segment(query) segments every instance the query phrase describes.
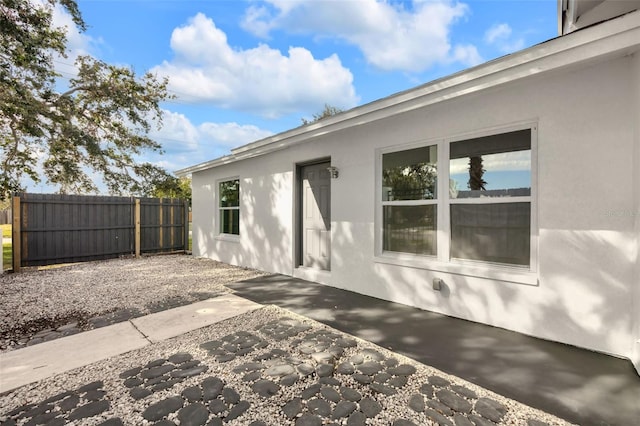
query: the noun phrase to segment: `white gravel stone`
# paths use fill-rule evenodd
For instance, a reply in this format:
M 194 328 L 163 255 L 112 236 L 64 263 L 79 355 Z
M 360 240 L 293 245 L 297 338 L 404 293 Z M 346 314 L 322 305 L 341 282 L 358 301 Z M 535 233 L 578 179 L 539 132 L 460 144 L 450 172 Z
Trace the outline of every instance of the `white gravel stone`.
M 0 330 L 7 331 L 39 320 L 71 317 L 78 314 L 86 318 L 121 309 L 136 309 L 142 314 L 150 313 L 148 306 L 175 298 L 185 298 L 196 302 L 196 293 L 209 293 L 216 295 L 232 292 L 223 285 L 263 275 L 260 271 L 236 267 L 208 259 L 184 255 L 165 255 L 82 263 L 68 266 L 43 269 L 25 269 L 22 273 L 0 275 L 0 312 L 11 313 L 0 317 Z M 13 350 L 11 342 L 0 339 L 0 351 Z
M 301 380 L 289 387 L 280 387 L 278 393 L 268 398 L 259 397 L 251 388 L 253 383 L 242 381 L 243 374 L 234 373 L 233 369 L 247 362 L 255 355 L 275 349 L 280 349 L 296 355 L 296 348 L 291 344 L 292 339 L 277 341 L 270 339 L 267 347 L 225 363 L 219 363 L 198 345 L 207 341 L 219 339 L 239 330 L 253 331 L 260 325 L 283 316 L 291 317 L 312 326 L 314 330 L 329 328 L 321 324 L 276 307 L 269 306 L 178 337 L 72 371 L 55 376 L 0 396 L 0 415 L 26 403 L 35 403 L 65 390 L 73 389 L 96 380 L 103 380 L 111 405 L 109 409 L 96 418 L 84 419 L 82 425 L 94 425 L 111 417 L 119 417 L 128 425 L 141 425 L 148 424 L 141 415 L 148 406 L 161 400 L 180 394 L 184 389 L 198 385 L 207 377 L 217 377 L 251 404 L 245 414 L 225 424 L 232 426 L 247 425 L 253 421 L 261 420 L 271 425 L 294 425 L 295 421 L 284 414 L 282 407 L 301 394 L 315 379 L 311 377 Z M 374 349 L 388 357 L 393 357 L 416 368 L 416 372 L 410 376 L 407 384 L 395 395 L 383 397 L 372 392 L 368 386 L 359 385 L 349 376 L 341 376 L 340 380 L 347 386 L 360 392 L 363 398 L 373 398 L 379 401 L 383 410 L 374 419 L 368 419 L 370 425 L 391 425 L 396 418 L 405 418 L 421 425 L 433 424 L 422 414 L 408 408 L 409 400 L 432 375 L 437 375 L 475 392 L 478 397 L 487 397 L 507 406 L 509 410 L 500 425 L 526 425 L 527 419 L 532 418 L 545 421 L 550 425 L 568 425 L 563 420 L 495 394 L 465 381 L 391 352 L 356 338 L 357 347 L 347 349 L 340 361 L 344 361 L 366 349 Z M 206 373 L 188 378 L 168 389 L 155 393 L 137 402 L 130 398 L 119 374 L 129 369 L 143 365 L 160 358 L 167 358 L 177 353 L 188 353 L 209 367 Z M 178 419 L 175 412 L 168 418 Z

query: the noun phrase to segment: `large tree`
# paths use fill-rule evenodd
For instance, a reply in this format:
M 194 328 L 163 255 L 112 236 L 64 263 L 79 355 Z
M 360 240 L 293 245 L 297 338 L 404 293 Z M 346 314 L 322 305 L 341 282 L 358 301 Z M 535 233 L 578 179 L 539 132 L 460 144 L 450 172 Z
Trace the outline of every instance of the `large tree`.
M 54 57 L 66 57 L 67 28 L 55 27 L 53 21 L 53 7 L 63 7 L 71 16 L 78 29 L 84 31 L 86 27 L 75 0 L 3 0 L 0 4 L 0 199 L 6 198 L 13 192 L 23 189 L 25 174 L 37 183 L 44 177 L 48 183 L 59 186 L 61 192 L 91 192 L 97 189 L 91 175 L 98 175 L 112 193 L 133 193 L 144 192 L 146 181 L 167 173 L 151 164 L 137 161 L 141 153 L 152 151 L 161 152 L 161 146 L 148 136 L 154 125 L 161 126 L 161 113 L 159 103 L 168 98 L 166 80 L 160 80 L 148 73 L 139 78 L 130 68 L 113 66 L 89 56 L 79 56 L 76 61 L 77 75 L 65 82 L 54 68 Z
M 186 177 L 178 178 L 168 175 L 161 175 L 151 182 L 146 193 L 142 194 L 157 198 L 178 198 L 188 200 L 190 206 L 192 198 L 191 179 Z
M 343 110 L 337 107 L 329 105 L 330 104 L 325 104 L 322 112 L 314 114 L 311 120 L 304 118 L 301 119 L 303 125 L 305 125 L 319 121 L 325 118 L 330 117 L 343 112 Z

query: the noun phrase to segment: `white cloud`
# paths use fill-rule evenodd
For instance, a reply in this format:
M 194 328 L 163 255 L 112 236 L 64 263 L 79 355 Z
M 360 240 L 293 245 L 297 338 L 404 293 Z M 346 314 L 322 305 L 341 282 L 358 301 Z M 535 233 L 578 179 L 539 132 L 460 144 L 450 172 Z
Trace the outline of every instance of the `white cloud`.
M 243 29 L 261 37 L 266 37 L 271 30 L 278 28 L 297 33 L 309 33 L 343 40 L 358 47 L 370 64 L 383 70 L 398 70 L 414 72 L 423 71 L 435 64 L 460 61 L 467 65 L 474 65 L 483 61 L 474 46 L 451 46 L 450 33 L 452 25 L 468 14 L 468 5 L 450 0 L 439 0 L 433 1 L 413 0 L 409 8 L 400 3 L 378 0 L 311 1 L 267 0 L 268 8 L 263 5 L 248 8 L 243 21 Z
M 483 60 L 476 47 L 472 45 L 457 45 L 454 49 L 452 56 L 454 60 L 468 66 L 473 66 L 478 64 L 482 62 Z
M 275 27 L 269 10 L 264 6 L 250 6 L 246 11 L 241 26 L 247 31 L 261 38 L 268 38 L 269 32 Z
M 484 169 L 491 172 L 504 171 L 526 171 L 531 169 L 531 151 L 518 151 L 514 152 L 509 152 L 487 155 L 482 156 Z M 469 159 L 465 157 L 466 158 L 461 158 L 450 160 L 450 174 L 460 174 L 468 172 L 468 167 Z
M 491 44 L 495 42 L 500 39 L 501 40 L 509 38 L 512 32 L 511 28 L 507 23 L 498 24 L 494 25 L 485 32 L 484 39 L 486 43 Z
M 158 130 L 154 130 L 150 133 L 150 137 L 159 141 L 163 146 L 165 150 L 175 150 L 193 151 L 197 150 L 200 137 L 198 130 L 185 115 L 166 110 L 162 110 L 162 128 Z
M 496 24 L 491 27 L 485 32 L 484 39 L 485 43 L 496 46 L 502 53 L 511 53 L 515 51 L 520 50 L 524 47 L 525 43 L 524 39 L 520 37 L 513 38 L 513 30 L 507 23 L 499 23 L 501 24 Z
M 225 33 L 216 27 L 211 19 L 199 13 L 184 26 L 174 30 L 171 39 L 171 46 L 175 55 L 173 61 L 165 61 L 151 70 L 155 73 L 170 78 L 170 87 L 183 101 L 212 103 L 219 107 L 240 109 L 259 113 L 265 116 L 274 117 L 302 110 L 319 109 L 326 103 L 344 108 L 354 107 L 358 100 L 353 85 L 353 74 L 344 67 L 336 54 L 323 59 L 316 59 L 306 48 L 290 47 L 287 55 L 264 44 L 245 50 L 233 49 L 229 44 Z
M 270 136 L 272 132 L 253 125 L 244 125 L 233 122 L 221 123 L 205 122 L 195 126 L 184 114 L 163 110 L 163 125 L 161 129 L 151 132 L 150 137 L 160 143 L 163 147 L 165 154 L 161 156 L 153 155 L 145 159 L 166 168 L 171 171 L 222 156 L 228 153 L 230 149 Z
M 215 123 L 207 122 L 198 126 L 198 130 L 204 140 L 226 147 L 233 148 L 271 136 L 273 133 L 269 131 L 261 129 L 253 125 L 241 125 L 235 122 L 227 123 Z
M 80 31 L 73 21 L 71 16 L 63 7 L 56 3 L 52 12 L 52 23 L 54 27 L 65 28 L 67 33 L 66 58 L 59 55 L 54 55 L 54 66 L 58 72 L 67 77 L 77 75 L 77 69 L 74 64 L 77 57 L 81 55 L 90 55 L 99 41 Z

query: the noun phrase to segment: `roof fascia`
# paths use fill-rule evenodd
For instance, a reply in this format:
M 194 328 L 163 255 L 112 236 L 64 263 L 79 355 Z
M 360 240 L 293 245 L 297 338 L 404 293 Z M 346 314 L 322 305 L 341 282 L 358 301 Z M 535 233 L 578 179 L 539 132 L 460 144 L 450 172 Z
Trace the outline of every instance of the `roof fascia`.
M 636 11 L 615 19 L 554 39 L 460 72 L 355 108 L 325 119 L 271 136 L 261 140 L 233 149 L 230 155 L 199 164 L 175 172 L 179 176 L 184 176 L 192 173 L 281 150 L 297 144 L 303 143 L 327 134 L 406 112 L 522 79 L 622 52 L 637 50 L 640 46 L 640 11 Z

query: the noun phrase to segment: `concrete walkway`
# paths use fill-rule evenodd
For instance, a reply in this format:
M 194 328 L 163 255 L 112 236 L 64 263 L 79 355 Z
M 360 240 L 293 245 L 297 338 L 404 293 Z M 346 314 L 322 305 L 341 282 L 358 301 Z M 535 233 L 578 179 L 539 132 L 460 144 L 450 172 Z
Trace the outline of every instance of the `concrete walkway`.
M 640 425 L 640 378 L 629 361 L 480 324 L 457 319 L 362 295 L 285 276 L 276 275 L 228 285 L 238 295 L 262 304 L 273 304 L 324 323 L 334 328 L 369 341 L 528 405 L 581 425 Z
M 177 336 L 185 333 L 261 307 L 261 305 L 240 297 L 228 294 L 193 304 L 159 312 L 127 321 L 16 350 L 0 354 L 0 393 L 64 372 L 140 348 L 162 340 Z

